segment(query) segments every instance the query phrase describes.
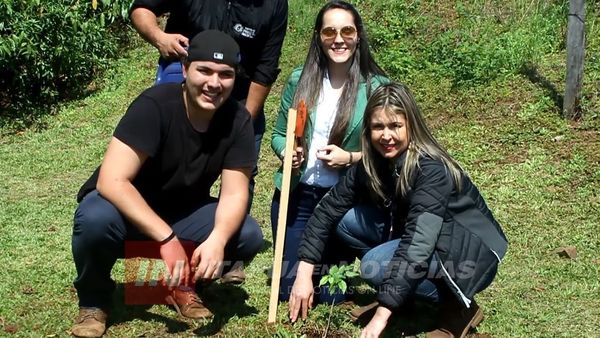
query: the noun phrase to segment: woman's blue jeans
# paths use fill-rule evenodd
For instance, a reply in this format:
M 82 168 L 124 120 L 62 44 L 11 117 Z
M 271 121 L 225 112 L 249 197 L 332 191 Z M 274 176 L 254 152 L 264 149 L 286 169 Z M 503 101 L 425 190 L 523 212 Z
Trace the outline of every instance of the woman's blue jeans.
M 284 244 L 283 259 L 279 293 L 279 299 L 283 301 L 288 300 L 296 275 L 298 263 L 298 250 L 306 225 L 316 206 L 329 189 L 300 184 L 291 191 L 288 206 L 288 213 L 286 223 L 286 232 Z M 335 238 L 330 238 L 326 246 L 326 250 L 323 255 L 322 264 L 316 266 L 313 276 L 313 285 L 318 285 L 321 276 L 327 273 L 329 265 L 339 265 L 354 260 L 354 256 L 345 251 L 339 249 L 341 243 Z M 344 300 L 343 294 L 339 293 L 329 294 L 328 287 L 315 288 L 315 301 L 324 303 L 339 302 Z M 273 239 L 274 244 L 276 238 L 280 196 L 281 192 L 276 188 L 271 205 L 271 219 Z
M 388 265 L 400 243 L 400 239 L 389 240 L 389 223 L 390 217 L 382 210 L 372 206 L 358 205 L 346 213 L 336 229 L 336 235 L 344 244 L 353 250 L 361 261 L 361 277 L 367 281 L 370 285 L 377 289 L 383 284 Z M 439 302 L 440 297 L 434 281 L 425 278 L 417 287 L 414 296 L 420 299 L 433 302 Z M 435 259 L 433 255 L 429 265 L 428 276 L 435 276 L 437 271 Z

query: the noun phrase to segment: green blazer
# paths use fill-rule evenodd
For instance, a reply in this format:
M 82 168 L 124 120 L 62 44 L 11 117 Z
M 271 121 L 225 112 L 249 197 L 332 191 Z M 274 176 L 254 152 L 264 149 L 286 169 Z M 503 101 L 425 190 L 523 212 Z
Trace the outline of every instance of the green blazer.
M 276 155 L 281 159 L 285 149 L 285 141 L 287 124 L 288 110 L 292 104 L 299 79 L 302 71 L 302 66 L 293 70 L 284 89 L 281 99 L 277 120 L 271 136 L 271 146 Z M 360 141 L 364 112 L 367 102 L 367 83 L 362 81 L 359 85 L 356 103 L 354 112 L 348 128 L 343 139 L 341 148 L 347 151 L 360 151 L 361 147 Z M 313 128 L 316 112 L 314 108 L 309 111 L 309 122 L 305 131 L 304 138 L 308 148 L 310 146 L 310 142 L 312 138 Z M 371 91 L 384 83 L 390 82 L 387 78 L 380 76 L 375 76 L 371 78 Z M 300 178 L 305 170 L 307 161 L 304 161 L 300 169 L 300 174 L 292 177 L 291 186 L 293 189 L 298 183 Z M 278 189 L 281 189 L 283 170 L 283 166 L 281 166 L 275 174 L 275 184 Z

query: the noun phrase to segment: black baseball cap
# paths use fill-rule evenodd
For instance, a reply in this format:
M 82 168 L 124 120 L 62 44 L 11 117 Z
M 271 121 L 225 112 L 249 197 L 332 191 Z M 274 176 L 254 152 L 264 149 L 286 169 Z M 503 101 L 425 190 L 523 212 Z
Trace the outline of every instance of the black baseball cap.
M 225 33 L 217 30 L 206 30 L 199 33 L 193 37 L 188 48 L 187 62 L 200 61 L 209 61 L 226 64 L 236 68 L 240 61 L 240 51 L 239 46 L 233 38 Z

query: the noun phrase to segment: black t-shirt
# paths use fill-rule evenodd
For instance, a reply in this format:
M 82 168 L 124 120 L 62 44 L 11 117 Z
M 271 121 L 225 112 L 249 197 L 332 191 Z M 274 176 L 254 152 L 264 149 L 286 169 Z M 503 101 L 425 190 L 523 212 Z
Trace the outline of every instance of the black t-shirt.
M 164 32 L 182 34 L 190 39 L 200 32 L 210 29 L 216 29 L 224 32 L 233 37 L 240 46 L 241 58 L 240 70 L 241 74 L 237 77 L 232 96 L 240 101 L 246 99 L 251 81 L 268 86 L 274 83 L 280 71 L 278 65 L 284 38 L 286 33 L 288 13 L 288 5 L 287 0 L 193 0 L 134 0 L 131 10 L 141 7 L 152 11 L 155 15 L 159 16 L 165 13 L 170 13 Z
M 140 169 L 133 183 L 153 210 L 168 221 L 187 214 L 208 201 L 210 197 L 210 189 L 221 173 L 222 169 L 251 168 L 255 166 L 255 158 L 254 135 L 250 115 L 240 103 L 230 98 L 216 111 L 206 132 L 198 132 L 192 127 L 185 110 L 181 84 L 170 84 L 155 86 L 145 91 L 131 104 L 114 131 L 114 137 L 135 149 L 148 155 L 147 159 Z M 82 187 L 78 195 L 78 202 L 96 187 L 99 168 Z

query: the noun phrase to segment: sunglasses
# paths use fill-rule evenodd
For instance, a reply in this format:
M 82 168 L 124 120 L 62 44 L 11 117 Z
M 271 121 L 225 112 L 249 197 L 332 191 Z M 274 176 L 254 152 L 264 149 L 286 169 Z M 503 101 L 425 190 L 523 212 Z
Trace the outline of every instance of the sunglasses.
M 351 26 L 345 26 L 345 27 L 340 28 L 339 33 L 343 39 L 352 39 L 356 37 L 357 33 L 357 31 L 355 27 Z M 338 30 L 336 28 L 332 27 L 324 27 L 320 32 L 321 37 L 325 40 L 335 39 L 338 34 Z

